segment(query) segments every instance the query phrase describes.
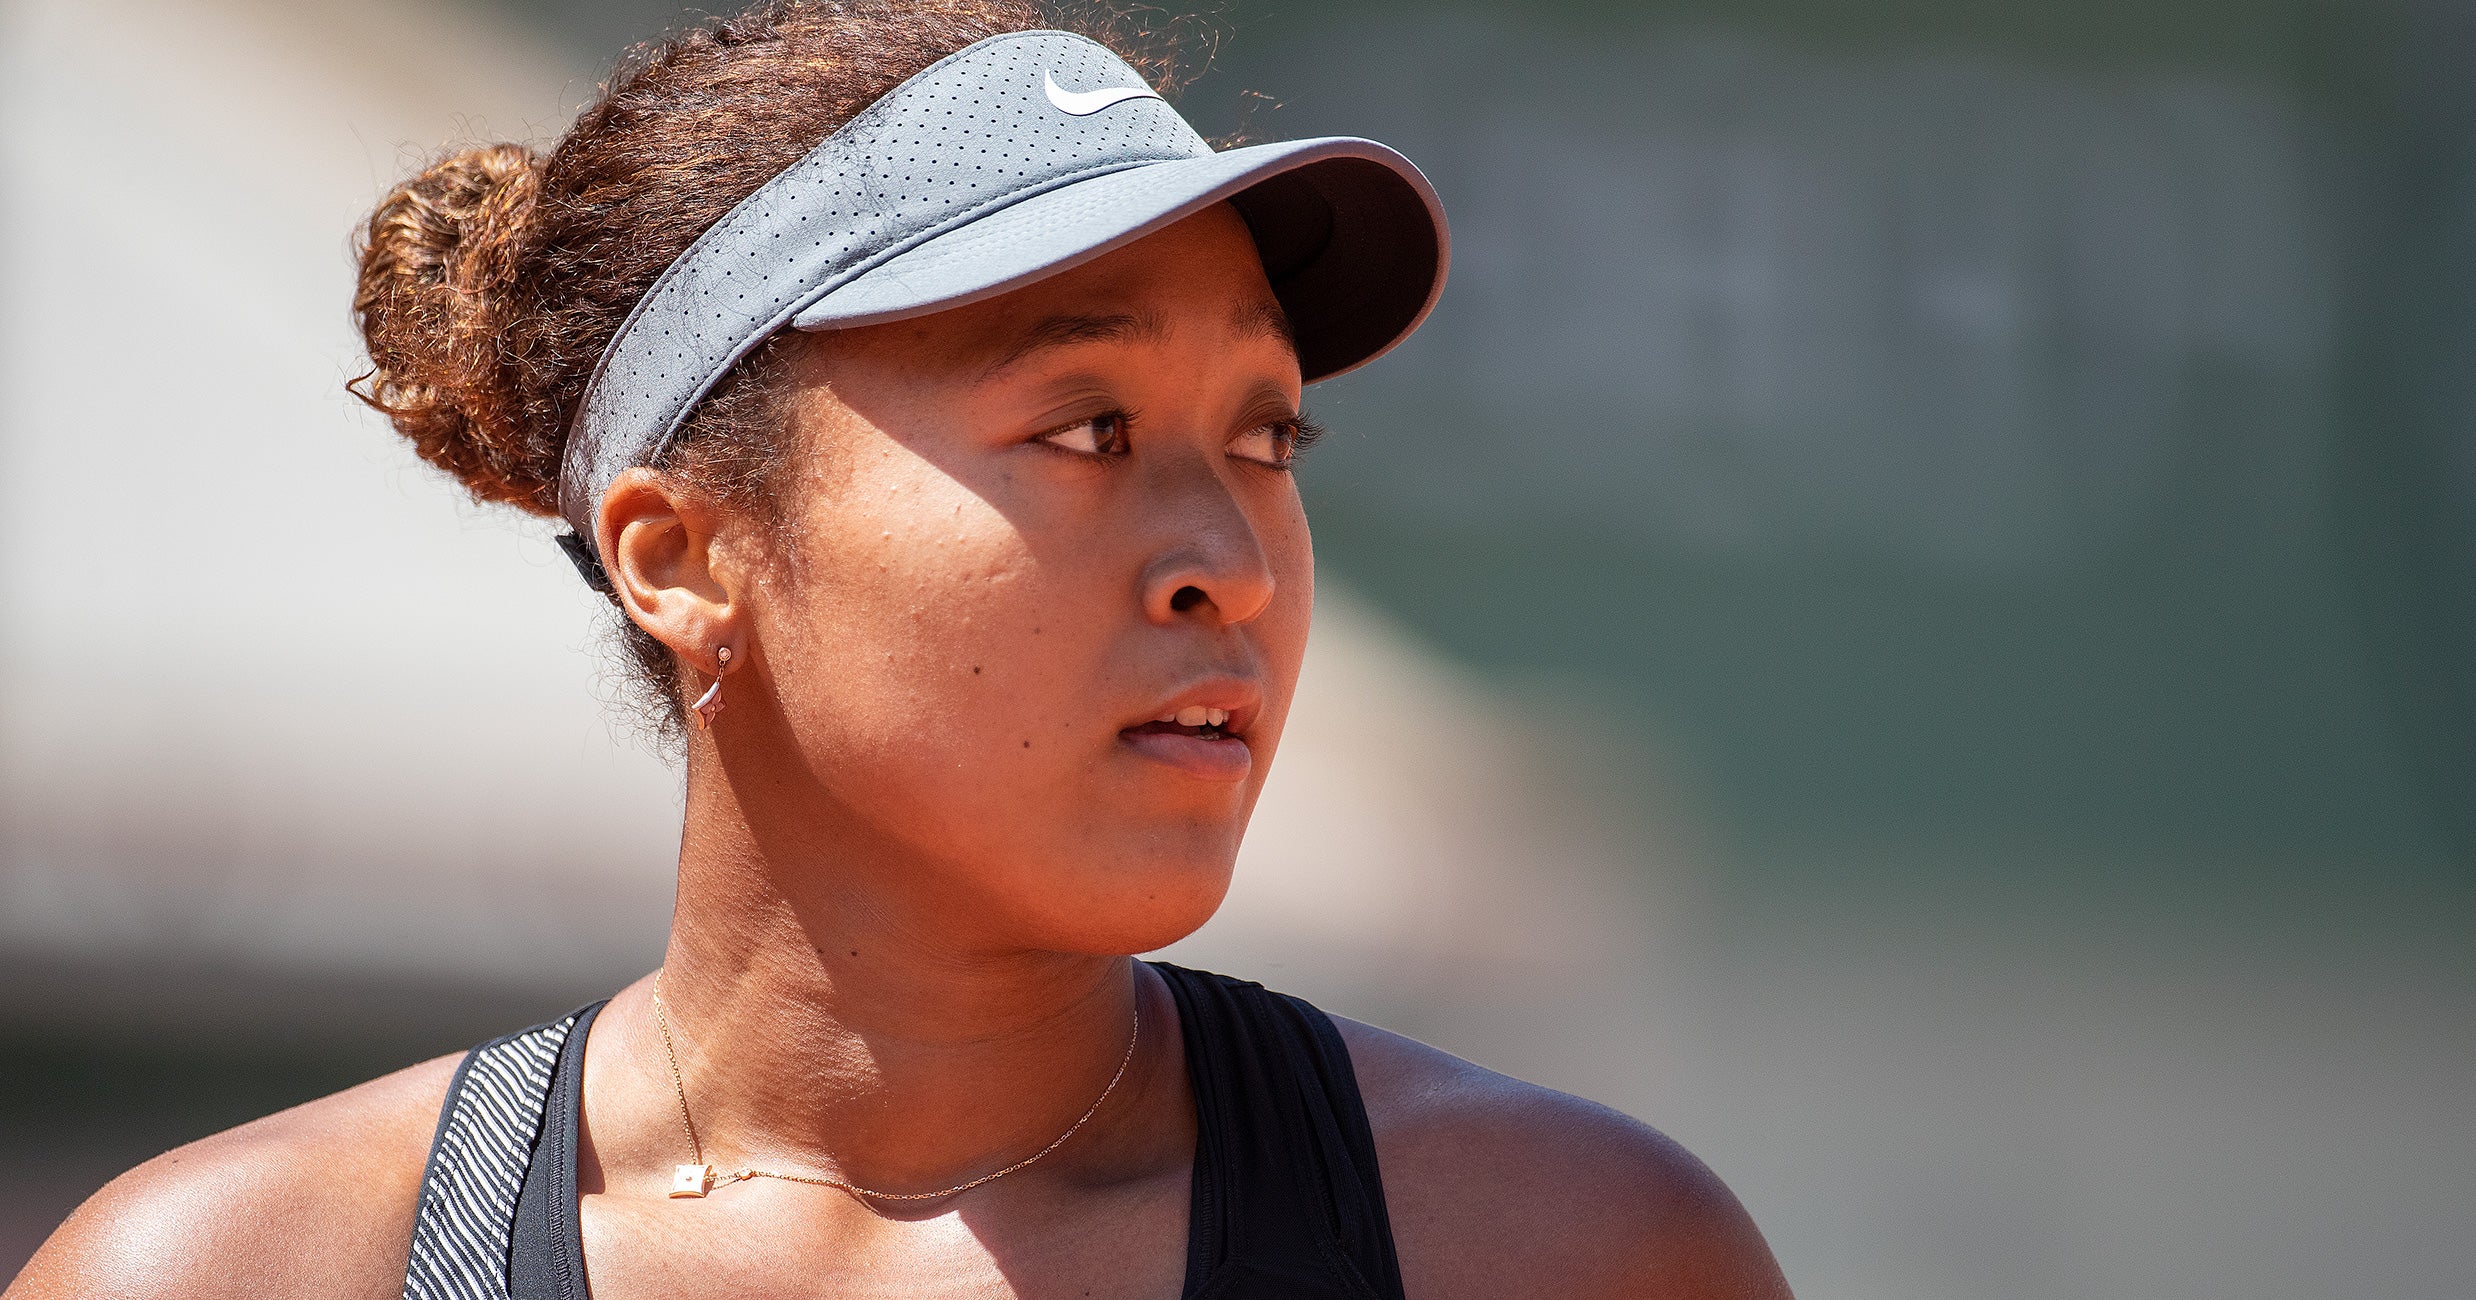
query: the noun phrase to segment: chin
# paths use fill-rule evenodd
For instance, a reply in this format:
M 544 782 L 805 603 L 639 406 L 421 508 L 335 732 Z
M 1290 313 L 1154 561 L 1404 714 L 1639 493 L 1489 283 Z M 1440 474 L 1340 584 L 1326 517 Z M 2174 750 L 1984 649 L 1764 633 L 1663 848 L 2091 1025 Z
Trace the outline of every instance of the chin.
M 1050 938 L 1039 946 L 1050 950 L 1095 955 L 1122 956 L 1154 951 L 1186 938 L 1210 920 L 1224 900 L 1233 877 L 1234 853 L 1202 861 L 1166 861 L 1156 856 L 1129 870 L 1108 872 L 1104 878 L 1086 877 L 1043 898 L 1044 924 Z

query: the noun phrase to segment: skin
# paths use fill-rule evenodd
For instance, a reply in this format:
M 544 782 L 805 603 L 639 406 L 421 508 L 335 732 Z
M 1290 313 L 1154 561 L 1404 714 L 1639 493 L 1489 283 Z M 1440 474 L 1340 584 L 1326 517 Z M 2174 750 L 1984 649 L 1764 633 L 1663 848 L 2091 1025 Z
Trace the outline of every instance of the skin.
M 1195 1123 L 1173 1004 L 1157 977 L 1127 958 L 1191 933 L 1216 909 L 1285 718 L 1307 637 L 1313 577 L 1308 527 L 1284 456 L 1300 396 L 1299 368 L 1242 221 L 1217 207 L 1080 267 L 1004 296 L 905 322 L 820 336 L 799 354 L 793 419 L 802 454 L 778 521 L 747 518 L 649 470 L 630 471 L 606 496 L 599 539 L 629 616 L 674 648 L 702 686 L 730 646 L 725 713 L 691 742 L 677 914 L 660 984 L 698 1131 L 714 1164 L 826 1173 L 896 1192 L 946 1187 L 1035 1153 L 1093 1103 L 1123 1058 L 1126 1074 L 1076 1138 L 1026 1170 L 944 1201 L 869 1204 L 829 1189 L 758 1178 L 692 1201 L 665 1196 L 687 1146 L 646 979 L 617 994 L 587 1041 L 580 1216 L 596 1300 L 679 1294 L 1176 1297 L 1181 1283 Z M 1786 1297 L 1762 1237 L 1725 1186 L 1682 1148 L 1616 1112 L 1495 1074 L 1380 1029 L 1339 1021 L 1367 1102 L 1408 1294 L 1414 1297 Z M 67 1220 L 6 1293 L 9 1298 L 399 1295 L 424 1159 L 455 1058 L 448 1056 L 179 1149 L 122 1176 Z M 1209 741 L 1126 734 L 1184 702 L 1231 709 L 1236 739 Z

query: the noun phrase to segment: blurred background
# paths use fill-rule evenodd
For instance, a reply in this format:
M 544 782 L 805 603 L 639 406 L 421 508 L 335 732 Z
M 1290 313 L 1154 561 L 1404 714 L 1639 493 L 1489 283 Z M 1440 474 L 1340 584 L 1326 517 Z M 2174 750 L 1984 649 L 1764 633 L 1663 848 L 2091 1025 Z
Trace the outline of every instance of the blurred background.
M 1301 701 L 1224 915 L 1172 955 L 1249 975 L 1640 1116 L 1687 1143 L 1734 1185 L 1810 1298 L 2467 1297 L 2476 1291 L 2476 6 L 2408 0 L 1237 1 L 1186 109 L 1208 131 L 1372 134 L 1426 165 L 1456 218 L 1456 277 L 1431 325 L 1390 360 L 1314 395 L 1334 433 L 1304 471 L 1326 590 Z M 677 777 L 607 709 L 599 613 L 539 525 L 467 505 L 351 399 L 350 230 L 393 180 L 454 139 L 552 139 L 621 46 L 680 20 L 661 0 L 0 0 L 0 1093 L 0 1278 L 112 1173 L 189 1138 L 568 1009 L 654 964 L 669 904 Z

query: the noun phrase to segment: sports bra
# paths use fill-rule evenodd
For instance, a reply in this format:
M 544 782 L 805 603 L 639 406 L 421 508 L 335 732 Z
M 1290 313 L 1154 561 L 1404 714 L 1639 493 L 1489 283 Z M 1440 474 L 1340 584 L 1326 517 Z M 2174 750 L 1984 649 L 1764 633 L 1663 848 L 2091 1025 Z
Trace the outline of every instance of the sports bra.
M 1150 962 L 1175 999 L 1198 1120 L 1182 1300 L 1404 1300 L 1372 1137 L 1347 1049 L 1328 1017 L 1306 1002 L 1243 980 Z M 485 1043 L 465 1056 L 448 1091 L 425 1170 L 404 1291 L 405 1300 L 589 1300 L 581 1248 L 576 1164 L 585 1040 L 598 1003 L 554 1021 Z

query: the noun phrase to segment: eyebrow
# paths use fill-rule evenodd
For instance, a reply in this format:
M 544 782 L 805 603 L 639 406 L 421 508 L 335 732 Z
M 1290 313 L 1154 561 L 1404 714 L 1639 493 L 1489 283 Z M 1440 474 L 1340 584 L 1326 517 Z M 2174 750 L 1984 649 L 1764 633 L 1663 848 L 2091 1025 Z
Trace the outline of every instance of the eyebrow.
M 1155 312 L 1094 315 L 1067 314 L 1048 317 L 1027 328 L 981 375 L 985 381 L 1039 351 L 1057 347 L 1096 342 L 1155 341 L 1165 338 L 1170 331 L 1166 318 Z
M 1233 314 L 1232 323 L 1242 337 L 1277 339 L 1290 349 L 1294 355 L 1297 351 L 1297 341 L 1294 330 L 1285 310 L 1278 301 L 1271 299 L 1258 299 L 1238 305 Z
M 1045 318 L 1027 329 L 981 373 L 984 381 L 1038 352 L 1051 348 L 1098 342 L 1161 341 L 1171 332 L 1167 317 L 1157 312 L 1095 314 L 1064 314 Z M 1278 339 L 1294 353 L 1297 347 L 1294 332 L 1284 310 L 1274 300 L 1262 299 L 1241 303 L 1233 312 L 1232 323 L 1242 337 Z

